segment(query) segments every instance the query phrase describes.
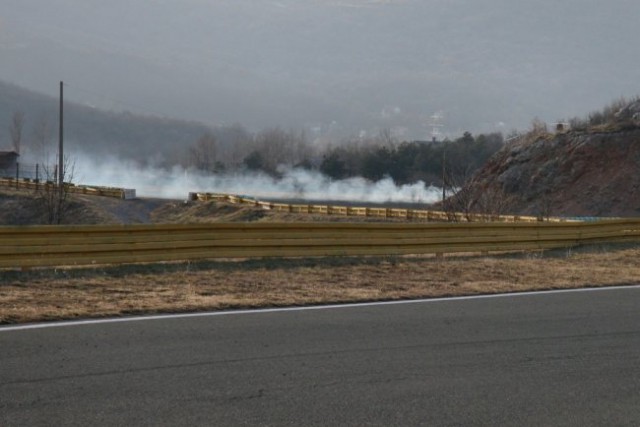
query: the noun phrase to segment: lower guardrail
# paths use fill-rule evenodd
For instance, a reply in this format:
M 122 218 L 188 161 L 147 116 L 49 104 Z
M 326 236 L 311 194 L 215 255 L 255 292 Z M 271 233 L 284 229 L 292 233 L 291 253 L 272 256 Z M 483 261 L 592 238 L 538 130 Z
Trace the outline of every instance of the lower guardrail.
M 222 258 L 384 255 L 538 250 L 601 242 L 640 241 L 640 219 L 580 223 L 402 223 L 223 223 L 188 225 L 121 225 L 99 226 L 26 226 L 0 227 L 0 268 L 22 268 L 44 266 L 61 266 L 175 261 Z

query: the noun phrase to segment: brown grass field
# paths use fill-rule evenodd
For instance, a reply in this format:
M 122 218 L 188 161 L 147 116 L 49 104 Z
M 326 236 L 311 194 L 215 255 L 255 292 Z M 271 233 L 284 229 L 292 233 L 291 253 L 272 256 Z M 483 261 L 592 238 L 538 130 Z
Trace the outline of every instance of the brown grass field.
M 488 256 L 402 257 L 370 257 L 243 260 L 172 263 L 84 268 L 40 269 L 28 271 L 0 271 L 0 324 L 153 313 L 167 313 L 214 310 L 425 298 L 572 288 L 638 284 L 640 280 L 640 245 L 608 245 L 546 252 Z

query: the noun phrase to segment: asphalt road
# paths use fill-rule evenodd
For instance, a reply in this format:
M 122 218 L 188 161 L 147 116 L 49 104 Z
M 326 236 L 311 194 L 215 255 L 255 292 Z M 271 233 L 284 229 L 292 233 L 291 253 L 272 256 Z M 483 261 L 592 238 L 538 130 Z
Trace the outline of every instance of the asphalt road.
M 565 426 L 640 425 L 640 288 L 605 290 L 293 311 L 260 312 L 17 330 L 0 329 L 0 426 L 76 425 L 83 426 L 110 425 L 288 425 L 292 426 L 365 425 L 464 425 Z

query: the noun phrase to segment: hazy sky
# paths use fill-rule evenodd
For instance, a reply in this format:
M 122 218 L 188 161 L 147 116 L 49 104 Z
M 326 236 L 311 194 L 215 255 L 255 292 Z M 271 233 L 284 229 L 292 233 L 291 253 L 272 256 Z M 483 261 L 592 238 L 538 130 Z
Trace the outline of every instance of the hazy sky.
M 640 47 L 637 29 L 640 18 L 640 0 L 297 0 L 0 0 L 0 79 L 55 96 L 60 79 L 68 83 L 67 98 L 108 109 L 142 112 L 204 121 L 210 124 L 241 123 L 254 130 L 274 126 L 340 131 L 350 134 L 392 127 L 401 138 L 427 138 L 429 133 L 428 117 L 441 110 L 447 132 L 525 129 L 535 116 L 550 122 L 597 110 L 617 97 L 640 95 Z

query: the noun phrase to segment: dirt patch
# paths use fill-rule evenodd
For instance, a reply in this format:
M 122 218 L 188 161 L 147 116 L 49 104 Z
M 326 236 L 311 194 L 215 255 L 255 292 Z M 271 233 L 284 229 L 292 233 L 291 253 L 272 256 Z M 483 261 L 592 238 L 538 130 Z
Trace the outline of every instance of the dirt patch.
M 591 247 L 588 251 L 562 250 L 540 254 L 492 257 L 401 257 L 383 258 L 371 257 L 228 261 L 154 264 L 82 269 L 46 269 L 23 272 L 17 271 L 0 271 L 0 323 L 12 323 L 149 313 L 249 308 L 421 298 L 632 284 L 638 284 L 640 247 L 636 246 Z
M 235 205 L 212 201 L 205 202 L 184 201 L 180 202 L 173 202 L 165 204 L 151 214 L 154 223 L 197 223 L 220 222 L 248 222 L 260 220 L 268 215 L 266 211 L 260 207 Z
M 152 198 L 138 198 L 129 200 L 125 200 L 106 197 L 92 196 L 77 196 L 75 199 L 79 202 L 97 211 L 102 212 L 105 218 L 105 223 L 132 224 L 144 224 L 154 222 L 153 217 L 154 211 L 168 204 L 175 203 L 175 201 L 171 200 Z

